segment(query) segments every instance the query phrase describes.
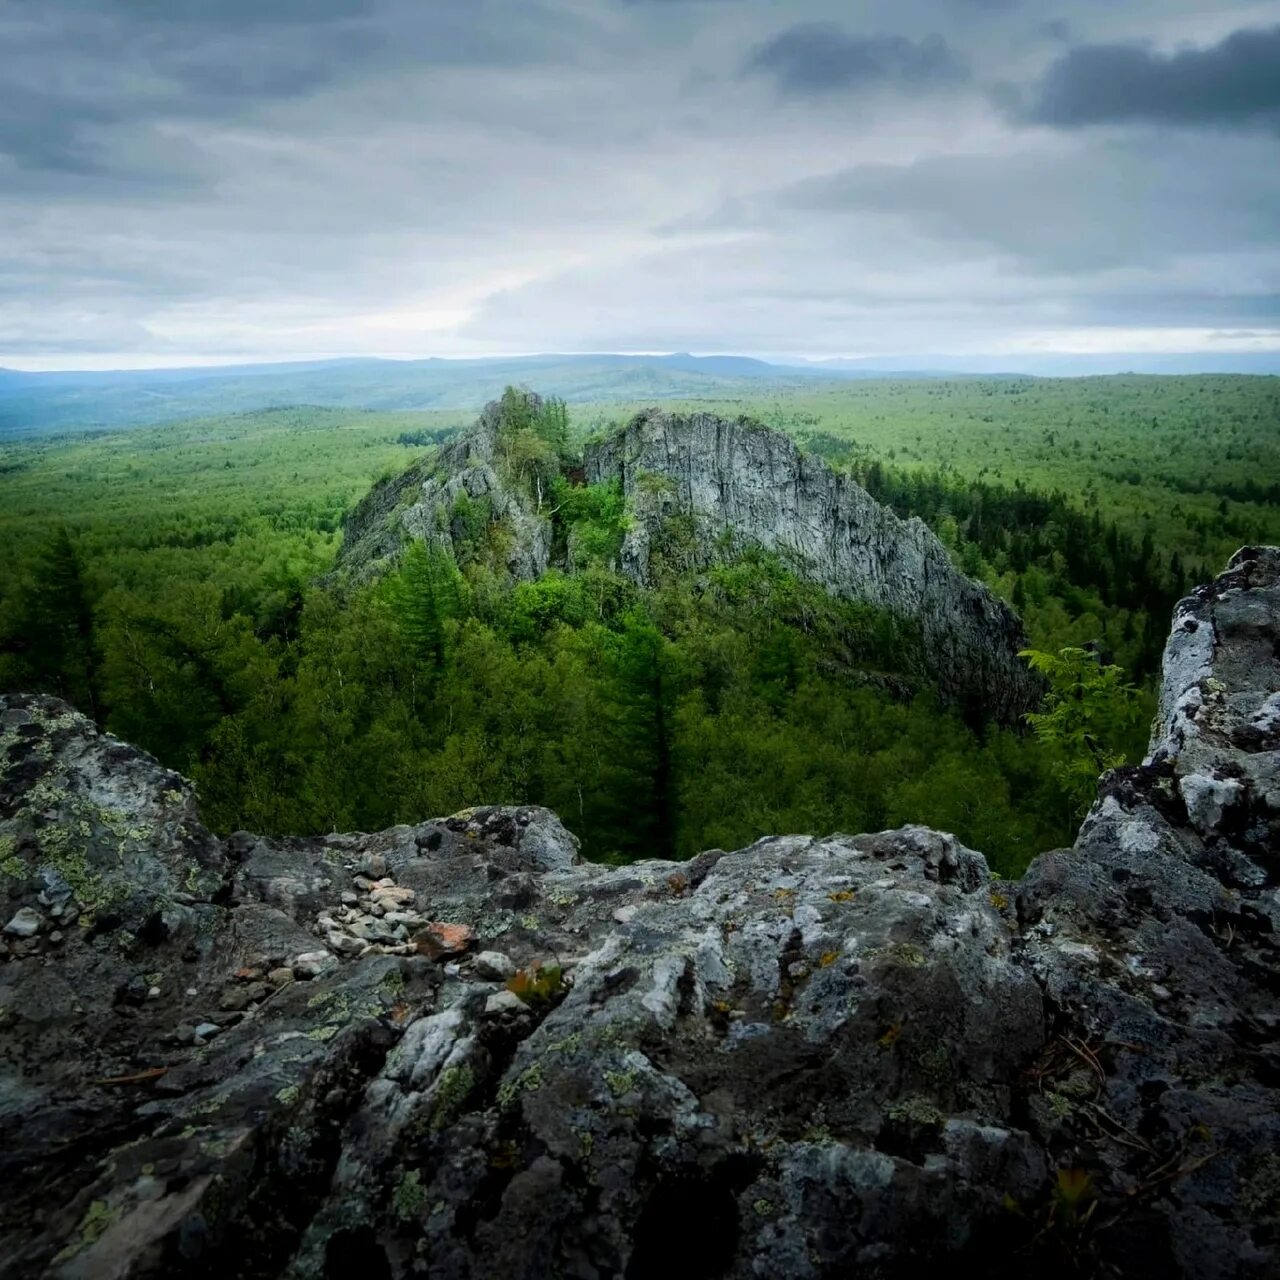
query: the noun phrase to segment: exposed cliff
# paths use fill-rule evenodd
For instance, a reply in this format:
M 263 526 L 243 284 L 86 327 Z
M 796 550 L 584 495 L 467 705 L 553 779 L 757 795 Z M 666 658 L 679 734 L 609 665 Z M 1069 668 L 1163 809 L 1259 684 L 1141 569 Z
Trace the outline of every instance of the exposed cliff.
M 1280 915 L 1280 550 L 1242 551 L 1224 575 L 1178 607 L 1150 762 L 1108 775 L 1074 848 L 1041 856 L 1020 885 L 992 882 L 983 858 L 945 834 L 913 826 L 873 836 L 774 836 L 737 852 L 612 868 L 581 863 L 573 839 L 545 809 L 483 809 L 381 833 L 299 840 L 215 839 L 200 826 L 189 784 L 48 698 L 0 698 L 0 1273 L 16 1276 L 467 1277 L 909 1277 L 944 1262 L 986 1273 L 1270 1278 L 1280 1270 L 1280 1060 L 1277 1051 Z
M 787 435 L 761 426 L 707 415 L 680 416 L 651 410 L 585 452 L 585 473 L 588 483 L 621 483 L 630 517 L 618 567 L 640 585 L 651 584 L 658 561 L 677 570 L 701 568 L 754 546 L 779 553 L 795 571 L 840 596 L 872 604 L 918 624 L 929 673 L 945 697 L 1010 724 L 1034 705 L 1042 691 L 1038 679 L 1016 655 L 1025 642 L 1017 616 L 986 589 L 955 569 L 944 547 L 921 520 L 902 521 L 849 478 L 835 473 L 819 459 L 804 455 Z M 510 580 L 531 580 L 548 569 L 554 540 L 553 510 L 512 481 L 510 460 L 504 459 L 503 407 L 497 402 L 489 404 L 473 429 L 425 460 L 375 486 L 348 519 L 338 569 L 361 579 L 394 559 L 408 539 L 430 539 L 449 549 L 460 562 L 474 553 L 477 520 L 502 532 L 487 543 Z M 535 411 L 542 401 L 527 392 L 523 400 Z M 572 559 L 574 530 L 564 538 Z
M 787 435 L 748 421 L 731 421 L 710 414 L 678 415 L 653 409 L 636 417 L 622 431 L 587 447 L 585 461 L 588 482 L 621 482 L 633 517 L 622 548 L 622 570 L 642 584 L 651 578 L 655 558 L 700 566 L 753 544 L 781 554 L 795 569 L 839 595 L 867 602 L 918 622 L 933 675 L 944 695 L 977 704 L 1004 721 L 1013 722 L 1039 699 L 1039 683 L 1017 656 L 1024 643 L 1020 622 L 1007 605 L 954 568 L 945 548 L 920 519 L 901 520 L 848 477 L 834 472 L 821 459 L 803 454 Z
M 433 540 L 455 552 L 466 535 L 467 516 L 461 510 L 472 505 L 485 523 L 502 523 L 507 533 L 503 545 L 506 572 L 515 580 L 533 580 L 548 568 L 553 528 L 518 489 L 503 478 L 498 458 L 502 424 L 501 402 L 489 403 L 474 426 L 461 436 L 441 446 L 435 454 L 376 484 L 348 517 L 337 568 L 364 579 L 395 559 L 409 539 Z M 532 408 L 541 405 L 539 397 L 527 392 L 523 398 Z

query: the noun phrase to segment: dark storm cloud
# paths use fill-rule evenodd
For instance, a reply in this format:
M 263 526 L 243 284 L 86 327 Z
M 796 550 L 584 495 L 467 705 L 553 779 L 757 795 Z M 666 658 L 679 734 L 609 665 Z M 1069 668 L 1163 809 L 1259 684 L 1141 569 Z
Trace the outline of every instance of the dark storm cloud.
M 967 78 L 965 65 L 941 36 L 933 34 L 918 40 L 899 35 L 856 35 L 830 23 L 805 23 L 788 28 L 757 48 L 746 63 L 745 73 L 770 75 L 783 93 L 796 96 L 821 95 L 894 83 L 917 89 L 953 85 Z
M 1090 44 L 1071 50 L 1048 69 L 1023 114 L 1029 121 L 1063 127 L 1138 121 L 1169 124 L 1244 124 L 1260 121 L 1280 124 L 1280 25 L 1269 29 L 1241 30 L 1210 47 L 1185 49 L 1169 54 L 1133 44 Z

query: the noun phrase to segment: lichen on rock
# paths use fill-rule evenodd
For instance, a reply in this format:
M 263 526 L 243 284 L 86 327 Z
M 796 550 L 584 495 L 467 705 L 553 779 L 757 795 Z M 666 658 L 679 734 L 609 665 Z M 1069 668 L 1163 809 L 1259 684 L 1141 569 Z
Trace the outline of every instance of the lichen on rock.
M 186 783 L 49 698 L 0 697 L 0 922 L 24 922 L 0 941 L 0 1264 L 12 1276 L 241 1276 L 624 1277 L 910 1277 L 945 1265 L 993 1276 L 1273 1277 L 1280 1268 L 1277 849 L 1280 845 L 1280 550 L 1250 549 L 1178 607 L 1149 760 L 1106 776 L 1074 847 L 1041 855 L 1020 883 L 995 885 L 981 854 L 923 826 L 857 836 L 782 835 L 680 864 L 590 865 L 554 814 L 532 807 L 485 808 L 370 835 L 217 840 L 201 827 Z M 58 865 L 60 830 L 113 898 L 93 912 Z M 520 975 L 553 974 L 544 998 L 522 999 Z M 430 927 L 468 945 L 420 948 L 413 937 Z

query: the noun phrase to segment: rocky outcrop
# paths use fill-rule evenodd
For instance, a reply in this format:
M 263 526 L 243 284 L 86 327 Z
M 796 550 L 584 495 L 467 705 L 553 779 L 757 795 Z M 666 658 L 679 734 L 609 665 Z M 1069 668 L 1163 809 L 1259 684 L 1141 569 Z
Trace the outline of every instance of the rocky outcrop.
M 213 838 L 199 824 L 188 784 L 49 698 L 0 698 L 0 1270 L 4 1275 L 502 1278 L 915 1276 L 943 1263 L 981 1274 L 1271 1277 L 1280 1269 L 1280 1064 L 1276 1057 L 1277 862 L 1280 810 L 1280 551 L 1242 551 L 1222 578 L 1180 605 L 1166 659 L 1164 695 L 1148 764 L 1108 775 L 1075 847 L 1041 856 L 1020 885 L 992 881 L 983 858 L 948 835 L 915 826 L 869 836 L 776 836 L 736 852 L 613 868 L 580 862 L 573 837 L 544 809 L 482 809 L 383 833 L 307 839 Z
M 621 482 L 633 517 L 622 548 L 622 570 L 641 584 L 650 581 L 656 557 L 682 565 L 708 563 L 732 551 L 755 545 L 779 553 L 802 573 L 838 595 L 864 601 L 918 623 L 931 672 L 944 696 L 976 705 L 1005 722 L 1014 722 L 1038 701 L 1041 686 L 1017 655 L 1024 643 L 1020 622 L 1006 604 L 955 569 L 945 548 L 920 519 L 901 520 L 847 476 L 832 471 L 821 459 L 803 454 L 787 435 L 745 420 L 731 421 L 709 414 L 679 415 L 652 409 L 632 420 L 621 432 L 587 447 L 585 462 L 588 482 Z
M 456 554 L 472 533 L 460 508 L 471 505 L 483 524 L 501 524 L 505 531 L 502 552 L 506 573 L 514 580 L 533 580 L 548 568 L 552 537 L 551 521 L 537 513 L 518 490 L 504 480 L 498 460 L 502 405 L 491 401 L 471 429 L 402 472 L 376 484 L 348 517 L 336 568 L 358 580 L 366 579 L 395 560 L 406 543 L 415 539 L 436 542 Z M 535 408 L 542 403 L 534 393 L 523 393 L 526 400 Z
M 585 452 L 585 479 L 590 483 L 620 482 L 626 495 L 629 520 L 620 557 L 620 570 L 642 585 L 651 584 L 658 559 L 678 569 L 700 568 L 754 546 L 779 553 L 799 572 L 840 596 L 873 604 L 919 626 L 920 658 L 943 697 L 979 715 L 1014 724 L 1042 696 L 1041 682 L 1016 655 L 1025 643 L 1020 622 L 1008 606 L 953 567 L 947 551 L 921 520 L 901 520 L 850 479 L 800 451 L 787 435 L 744 420 L 731 421 L 706 414 L 683 416 L 650 410 Z M 499 570 L 511 581 L 534 580 L 549 568 L 554 538 L 550 512 L 539 511 L 517 485 L 508 484 L 499 456 L 502 449 L 502 405 L 490 403 L 472 429 L 399 474 L 376 484 L 347 519 L 337 572 L 363 581 L 396 560 L 407 541 L 434 541 L 465 563 L 484 528 L 501 530 L 486 542 Z M 568 564 L 574 561 L 574 530 L 567 530 Z M 533 407 L 542 404 L 536 395 L 524 393 Z

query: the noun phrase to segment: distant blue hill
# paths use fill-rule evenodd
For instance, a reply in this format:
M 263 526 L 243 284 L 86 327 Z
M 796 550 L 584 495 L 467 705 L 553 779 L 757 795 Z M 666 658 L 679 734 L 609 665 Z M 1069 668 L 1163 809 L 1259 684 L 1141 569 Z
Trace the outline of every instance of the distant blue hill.
M 0 435 L 27 435 L 67 429 L 106 428 L 298 404 L 389 410 L 475 409 L 513 383 L 534 383 L 539 391 L 575 402 L 704 397 L 738 394 L 765 381 L 778 386 L 803 386 L 851 376 L 843 371 L 813 366 L 790 368 L 747 357 L 690 355 L 637 356 L 608 354 L 549 354 L 516 358 L 461 360 L 431 359 L 409 361 L 354 359 L 178 369 L 34 373 L 0 370 Z
M 926 356 L 777 363 L 737 355 L 627 355 L 611 353 L 549 354 L 510 358 L 393 360 L 368 358 L 172 369 L 32 373 L 0 369 L 0 438 L 43 434 L 54 431 L 111 428 L 301 404 L 379 410 L 476 409 L 511 384 L 527 384 L 575 403 L 721 397 L 757 394 L 766 383 L 771 389 L 804 389 L 849 379 L 984 376 L 1073 376 L 1115 373 L 1280 373 L 1280 354 L 987 357 Z

